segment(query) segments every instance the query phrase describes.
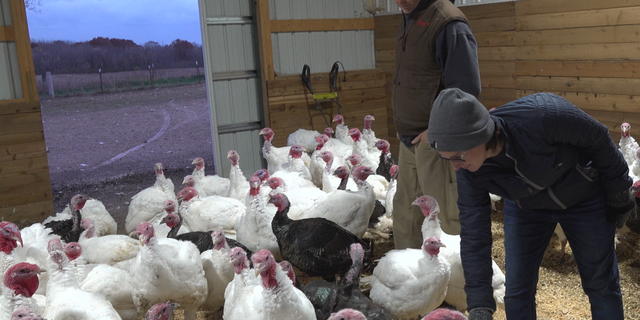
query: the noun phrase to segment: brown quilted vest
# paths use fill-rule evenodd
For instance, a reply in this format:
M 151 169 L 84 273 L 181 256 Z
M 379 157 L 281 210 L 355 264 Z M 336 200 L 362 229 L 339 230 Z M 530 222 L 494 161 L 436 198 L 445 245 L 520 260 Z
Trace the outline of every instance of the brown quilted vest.
M 435 40 L 440 31 L 450 22 L 454 20 L 461 20 L 468 24 L 466 17 L 459 9 L 448 0 L 436 0 L 418 12 L 414 12 L 405 33 L 404 22 L 400 26 L 396 36 L 395 57 L 395 72 L 393 83 L 392 95 L 395 126 L 399 134 L 408 136 L 417 135 L 427 129 L 431 109 L 437 94 L 444 88 L 443 73 L 436 63 L 435 50 Z M 448 63 L 455 63 L 455 61 L 448 61 Z

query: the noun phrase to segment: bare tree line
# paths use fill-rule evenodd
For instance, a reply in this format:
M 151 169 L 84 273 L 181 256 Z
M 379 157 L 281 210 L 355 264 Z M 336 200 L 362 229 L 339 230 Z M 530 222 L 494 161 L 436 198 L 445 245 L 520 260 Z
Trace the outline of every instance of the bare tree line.
M 55 41 L 31 41 L 35 73 L 42 74 L 49 70 L 52 74 L 71 74 L 84 73 L 113 72 L 143 70 L 150 68 L 157 69 L 163 69 L 195 67 L 196 61 L 202 67 L 203 52 L 201 45 L 183 40 L 177 39 L 168 45 L 162 45 L 151 40 L 143 45 L 138 45 L 131 40 L 98 37 L 89 41 L 83 42 Z

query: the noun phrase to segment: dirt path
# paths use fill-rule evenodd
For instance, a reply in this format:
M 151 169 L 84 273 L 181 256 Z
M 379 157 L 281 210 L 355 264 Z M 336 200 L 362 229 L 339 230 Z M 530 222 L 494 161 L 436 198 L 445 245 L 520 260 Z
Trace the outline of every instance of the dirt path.
M 191 160 L 199 156 L 204 157 L 206 163 L 213 164 L 210 122 L 205 86 L 201 84 L 111 94 L 52 99 L 41 101 L 44 127 L 54 196 L 54 205 L 56 212 L 61 211 L 74 194 L 82 192 L 101 200 L 122 228 L 128 203 L 132 195 L 154 183 L 153 165 L 157 162 L 162 162 L 168 175 L 178 187 L 184 176 L 192 172 Z M 207 174 L 213 174 L 214 168 L 208 167 Z

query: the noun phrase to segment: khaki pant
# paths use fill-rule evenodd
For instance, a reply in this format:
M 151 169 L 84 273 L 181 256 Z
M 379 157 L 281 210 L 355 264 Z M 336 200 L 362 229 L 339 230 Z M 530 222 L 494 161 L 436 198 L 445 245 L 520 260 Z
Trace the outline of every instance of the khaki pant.
M 455 171 L 449 161 L 440 159 L 437 152 L 431 149 L 427 143 L 420 142 L 409 149 L 401 142 L 398 161 L 399 171 L 397 181 L 397 191 L 394 198 L 393 223 L 393 233 L 396 249 L 413 248 L 421 248 L 423 242 L 421 228 L 424 216 L 419 207 L 410 204 L 417 198 L 423 195 L 430 195 L 436 199 L 440 207 L 440 212 L 438 216 L 441 221 L 442 230 L 447 234 L 456 235 L 460 233 L 459 211 L 457 205 L 457 188 Z

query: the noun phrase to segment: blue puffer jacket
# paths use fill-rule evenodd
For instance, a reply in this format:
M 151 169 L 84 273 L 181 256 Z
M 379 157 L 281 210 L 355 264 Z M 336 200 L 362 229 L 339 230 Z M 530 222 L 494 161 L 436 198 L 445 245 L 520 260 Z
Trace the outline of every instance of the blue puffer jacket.
M 463 263 L 466 282 L 465 290 L 468 296 L 468 308 L 487 307 L 495 309 L 491 284 L 491 247 L 490 192 L 514 201 L 523 209 L 560 210 L 571 206 L 599 192 L 612 193 L 628 189 L 633 182 L 628 175 L 628 166 L 612 139 L 606 127 L 560 96 L 547 93 L 538 93 L 521 98 L 498 108 L 490 114 L 500 129 L 505 143 L 506 156 L 513 161 L 515 167 L 505 168 L 488 159 L 477 172 L 470 172 L 463 169 L 457 170 L 458 202 L 461 226 L 461 258 Z

